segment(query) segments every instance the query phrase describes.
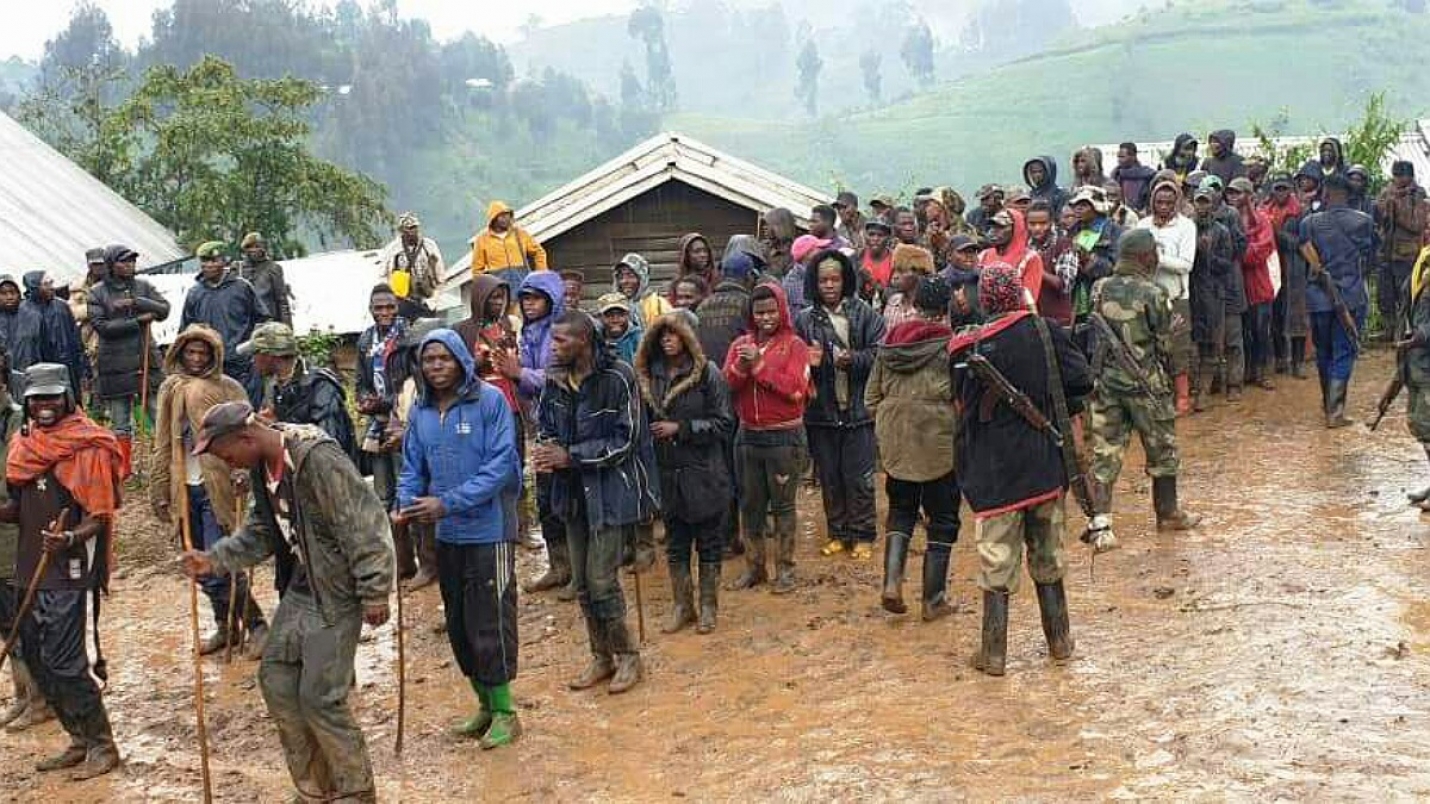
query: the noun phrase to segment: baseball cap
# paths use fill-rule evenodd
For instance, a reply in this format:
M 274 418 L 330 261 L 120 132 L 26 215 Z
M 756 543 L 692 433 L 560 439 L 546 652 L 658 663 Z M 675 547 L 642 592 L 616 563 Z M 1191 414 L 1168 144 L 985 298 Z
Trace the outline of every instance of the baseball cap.
M 949 244 L 952 251 L 962 251 L 969 248 L 978 249 L 978 243 L 967 235 L 960 234 L 952 237 Z
M 870 202 L 871 207 L 881 207 L 892 208 L 894 204 L 893 196 L 886 194 L 880 194 L 873 197 Z
M 238 345 L 236 351 L 240 356 L 250 357 L 256 354 L 279 356 L 293 356 L 298 354 L 298 347 L 295 335 L 290 327 L 280 322 L 266 322 L 257 326 L 248 340 Z
M 631 303 L 624 294 L 617 292 L 611 292 L 600 296 L 597 300 L 597 312 L 603 315 L 607 312 L 613 310 L 620 310 L 629 314 L 631 311 Z
M 200 424 L 198 436 L 191 451 L 196 456 L 205 454 L 216 440 L 242 430 L 257 420 L 254 411 L 247 401 L 230 401 L 217 404 L 209 408 L 204 415 Z
M 1254 188 L 1250 180 L 1245 177 L 1237 177 L 1232 180 L 1227 188 L 1246 194 L 1251 194 L 1255 192 Z
M 990 183 L 982 186 L 976 193 L 976 199 L 980 201 L 995 195 L 1003 195 L 1005 190 L 999 185 L 994 183 Z
M 95 247 L 87 250 L 85 255 L 87 264 L 104 264 L 106 250 L 102 247 Z
M 876 217 L 868 219 L 863 226 L 866 231 L 870 229 L 880 229 L 886 234 L 892 234 L 892 228 L 888 222 L 881 218 Z
M 60 396 L 70 392 L 69 371 L 67 365 L 52 363 L 38 363 L 30 366 L 25 372 L 26 379 L 23 397 L 27 399 L 33 396 Z

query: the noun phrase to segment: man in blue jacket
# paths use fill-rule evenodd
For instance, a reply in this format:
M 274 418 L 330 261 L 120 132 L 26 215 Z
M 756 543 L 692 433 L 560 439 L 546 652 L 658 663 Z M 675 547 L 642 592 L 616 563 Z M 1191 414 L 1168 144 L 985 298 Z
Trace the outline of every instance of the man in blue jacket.
M 521 733 L 509 686 L 517 671 L 516 499 L 522 485 L 514 422 L 502 392 L 479 379 L 473 356 L 455 330 L 439 329 L 428 334 L 421 343 L 419 393 L 404 436 L 402 472 L 398 482 L 398 509 L 393 518 L 398 527 L 413 521 L 436 525 L 438 572 L 449 640 L 458 664 L 479 699 L 480 711 L 453 729 L 459 736 L 479 738 L 483 750 L 513 742 Z

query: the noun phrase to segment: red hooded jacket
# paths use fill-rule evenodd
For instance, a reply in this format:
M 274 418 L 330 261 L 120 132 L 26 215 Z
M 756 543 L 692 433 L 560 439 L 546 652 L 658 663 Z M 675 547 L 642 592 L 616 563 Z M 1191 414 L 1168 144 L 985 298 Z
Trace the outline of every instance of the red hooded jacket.
M 979 256 L 979 267 L 1003 261 L 1018 270 L 1024 287 L 1031 295 L 1033 302 L 1037 303 L 1041 294 L 1043 282 L 1043 263 L 1041 255 L 1030 247 L 1028 230 L 1023 213 L 1017 209 L 1005 208 L 1013 219 L 1013 233 L 1009 242 L 1001 253 L 997 247 L 984 250 Z
M 734 408 L 742 426 L 754 430 L 781 430 L 801 426 L 811 387 L 809 366 L 808 347 L 795 333 L 786 295 L 778 283 L 766 282 L 759 285 L 772 290 L 780 311 L 780 323 L 771 337 L 760 342 L 752 314 L 747 314 L 748 332 L 735 339 L 727 353 L 723 373 L 731 392 Z M 761 352 L 748 372 L 740 363 L 739 352 L 742 346 L 754 344 Z
M 1249 206 L 1240 212 L 1241 219 L 1248 243 L 1242 262 L 1245 297 L 1248 305 L 1271 303 L 1276 298 L 1266 260 L 1276 251 L 1276 242 L 1270 218 L 1265 211 Z

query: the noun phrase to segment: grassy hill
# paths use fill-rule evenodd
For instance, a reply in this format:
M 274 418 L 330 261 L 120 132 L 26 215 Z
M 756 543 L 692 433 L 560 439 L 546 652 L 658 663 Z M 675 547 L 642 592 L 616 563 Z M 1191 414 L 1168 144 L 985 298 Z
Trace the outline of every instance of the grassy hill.
M 1430 17 L 1368 0 L 1269 0 L 1206 2 L 1143 13 L 1129 22 L 1079 33 L 1041 54 L 936 88 L 904 102 L 872 112 L 817 120 L 780 123 L 690 115 L 673 116 L 664 124 L 817 187 L 851 186 L 867 192 L 909 190 L 916 184 L 948 183 L 967 189 L 985 181 L 1015 181 L 1025 158 L 1042 152 L 1056 155 L 1066 175 L 1069 153 L 1086 143 L 1173 138 L 1177 133 L 1231 127 L 1249 137 L 1251 121 L 1268 121 L 1285 111 L 1286 134 L 1336 130 L 1358 116 L 1371 92 L 1385 90 L 1391 113 L 1408 118 L 1424 115 L 1430 102 L 1430 73 L 1420 68 L 1422 50 L 1430 38 Z

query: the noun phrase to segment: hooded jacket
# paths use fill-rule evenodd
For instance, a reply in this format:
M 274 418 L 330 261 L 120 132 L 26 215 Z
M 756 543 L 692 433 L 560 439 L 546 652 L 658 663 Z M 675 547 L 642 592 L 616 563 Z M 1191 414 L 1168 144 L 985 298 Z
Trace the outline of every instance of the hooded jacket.
M 1172 302 L 1188 301 L 1190 291 L 1189 276 L 1196 260 L 1198 240 L 1196 225 L 1190 218 L 1182 214 L 1183 197 L 1180 185 L 1176 180 L 1163 180 L 1155 183 L 1148 197 L 1149 210 L 1156 193 L 1165 187 L 1175 193 L 1174 216 L 1166 226 L 1157 225 L 1154 215 L 1150 213 L 1139 221 L 1135 228 L 1150 230 L 1156 240 L 1159 254 L 1159 264 L 1153 279 L 1166 293 Z
M 646 413 L 632 367 L 616 359 L 604 345 L 594 320 L 588 336 L 593 362 L 591 373 L 581 381 L 579 389 L 571 389 L 566 368 L 552 365 L 547 371 L 538 411 L 538 440 L 564 448 L 571 458 L 571 467 L 556 471 L 551 484 L 551 509 L 570 524 L 583 517 L 591 533 L 648 521 L 660 506 L 652 440 Z
M 629 297 L 632 304 L 632 321 L 643 330 L 647 323 L 651 322 L 673 309 L 671 302 L 666 298 L 654 292 L 650 284 L 649 263 L 642 255 L 628 252 L 612 270 L 612 292 L 623 293 L 619 285 L 619 276 L 623 268 L 627 268 L 635 273 L 639 281 L 639 285 L 634 295 Z
M 1213 156 L 1209 154 L 1202 160 L 1200 169 L 1220 178 L 1225 186 L 1235 178 L 1246 176 L 1247 172 L 1242 156 L 1236 153 L 1234 149 L 1236 135 L 1234 131 L 1225 129 L 1212 132 L 1208 137 L 1209 142 L 1218 142 L 1224 149 L 1222 156 Z
M 1344 175 L 1348 167 L 1345 160 L 1344 147 L 1340 140 L 1334 137 L 1327 137 L 1318 142 L 1317 157 L 1317 163 L 1320 167 L 1322 172 L 1322 179 L 1334 175 Z M 1334 154 L 1334 161 L 1329 165 L 1319 161 L 1320 149 L 1328 144 L 1332 146 Z
M 215 284 L 209 284 L 200 272 L 186 294 L 180 322 L 181 331 L 194 323 L 203 323 L 217 331 L 225 344 L 224 373 L 241 381 L 251 373 L 252 359 L 238 354 L 237 347 L 249 339 L 257 324 L 269 320 L 271 316 L 257 295 L 252 285 L 233 270 L 226 270 Z
M 34 326 L 38 322 L 31 316 L 21 316 L 20 312 L 23 304 L 22 298 L 13 310 L 0 310 L 0 342 L 9 351 L 10 369 L 9 384 L 12 396 L 17 399 L 23 398 L 25 379 L 25 371 L 30 365 L 39 362 L 39 338 Z M 21 284 L 9 275 L 4 273 L 0 278 L 0 286 L 7 283 L 15 286 L 17 296 L 21 295 Z M 30 322 L 25 328 L 20 327 L 23 318 L 27 318 Z
M 761 341 L 753 317 L 753 300 L 746 312 L 746 332 L 735 339 L 726 355 L 723 371 L 742 428 L 754 430 L 784 430 L 801 426 L 811 390 L 808 345 L 795 333 L 785 293 L 778 283 L 766 282 L 758 286 L 770 289 L 777 304 L 780 316 L 779 325 L 769 338 Z M 758 347 L 759 355 L 749 369 L 741 364 L 739 349 L 748 344 Z
M 175 503 L 186 493 L 187 461 L 199 461 L 203 486 L 222 531 L 231 532 L 240 524 L 234 517 L 234 488 L 229 467 L 218 457 L 208 453 L 194 458 L 189 453 L 204 415 L 213 405 L 233 401 L 246 401 L 248 397 L 243 387 L 222 372 L 224 346 L 216 331 L 199 323 L 178 334 L 164 357 L 163 368 L 167 375 L 159 389 L 149 487 L 150 500 L 155 509 L 167 508 L 171 517 L 179 515 Z M 196 340 L 207 343 L 214 358 L 202 374 L 190 377 L 183 369 L 182 354 L 185 345 Z
M 1247 249 L 1241 260 L 1246 305 L 1266 304 L 1273 301 L 1275 297 L 1267 262 L 1272 253 L 1276 253 L 1276 241 L 1269 217 L 1261 210 L 1248 202 L 1247 208 L 1238 211 L 1248 242 Z
M 682 236 L 679 243 L 679 257 L 677 262 L 676 279 L 692 274 L 698 274 L 709 286 L 713 288 L 717 264 L 716 254 L 708 238 L 699 233 L 693 232 Z M 690 252 L 692 247 L 697 241 L 705 244 L 709 254 L 709 262 L 705 269 L 699 270 L 692 265 Z M 671 291 L 673 296 L 673 281 Z M 674 303 L 673 297 L 670 301 Z
M 437 329 L 423 338 L 421 348 L 439 342 L 455 357 L 462 372 L 456 400 L 443 412 L 419 373 L 417 380 L 419 398 L 411 411 L 403 442 L 403 461 L 397 489 L 398 509 L 411 505 L 417 497 L 434 496 L 440 499 L 447 512 L 437 524 L 437 540 L 450 544 L 491 544 L 516 540 L 515 504 L 522 485 L 522 470 L 517 448 L 515 422 L 503 393 L 479 379 L 475 361 L 459 334 L 449 329 Z
M 1107 177 L 1103 168 L 1103 157 L 1101 149 L 1089 144 L 1073 153 L 1074 176 L 1071 188 L 1075 189 L 1084 186 L 1089 186 L 1101 188 L 1107 183 Z M 1076 161 L 1079 156 L 1090 162 L 1092 168 L 1091 175 L 1086 179 L 1076 173 Z
M 1190 143 L 1196 143 L 1196 137 L 1188 133 L 1184 133 L 1177 136 L 1174 142 L 1172 150 L 1164 161 L 1164 168 L 1171 170 L 1176 174 L 1176 178 L 1179 184 L 1184 181 L 1187 175 L 1197 169 L 1198 160 L 1195 155 L 1188 159 L 1184 159 L 1181 154 L 1185 146 Z
M 346 389 L 341 379 L 332 370 L 325 368 L 309 369 L 300 356 L 295 363 L 293 374 L 285 381 L 274 379 L 272 391 L 272 406 L 278 421 L 299 424 L 309 424 L 317 426 L 336 441 L 355 462 L 360 459 L 359 448 L 351 415 L 348 411 Z
M 1014 267 L 1020 274 L 1024 288 L 1028 289 L 1035 304 L 1041 295 L 1044 268 L 1041 255 L 1030 246 L 1028 230 L 1024 214 L 1019 210 L 1009 208 L 1005 210 L 1013 219 L 1013 233 L 1009 242 L 1004 246 L 985 249 L 979 256 L 979 268 L 998 262 L 1004 262 Z
M 105 280 L 92 289 L 89 304 L 90 318 L 98 339 L 95 392 L 100 399 L 109 399 L 138 396 L 140 392 L 140 375 L 143 369 L 142 345 L 147 341 L 143 334 L 145 327 L 136 318 L 144 313 L 152 315 L 154 321 L 164 321 L 170 313 L 170 303 L 145 280 L 137 277 L 122 280 L 114 276 L 113 265 L 122 248 L 111 246 L 106 255 L 108 272 Z M 147 339 L 151 353 L 148 379 L 151 389 L 158 389 L 164 374 L 157 369 L 163 359 L 152 339 Z M 120 309 L 119 301 L 132 298 L 134 305 L 126 309 Z M 12 369 L 17 366 L 12 349 Z
M 1124 204 L 1142 215 L 1150 214 L 1151 189 L 1155 175 L 1153 168 L 1139 163 L 1127 168 L 1116 166 L 1111 173 L 1111 179 L 1118 184 L 1124 200 Z
M 884 318 L 857 295 L 858 279 L 852 261 L 841 252 L 830 250 L 817 255 L 810 261 L 811 269 L 807 272 L 805 289 L 810 305 L 795 318 L 795 329 L 801 339 L 823 353 L 822 363 L 810 371 L 816 391 L 806 408 L 804 418 L 806 425 L 812 427 L 855 427 L 870 424 L 873 420 L 864 402 L 866 387 L 878 348 L 885 335 Z M 818 271 L 812 268 L 832 258 L 841 265 L 843 299 L 838 308 L 848 322 L 848 340 L 841 339 L 831 319 L 831 313 L 820 300 L 818 286 Z M 851 354 L 852 362 L 847 370 L 836 368 L 834 357 L 835 346 Z M 837 386 L 841 372 L 846 375 L 848 408 L 840 410 Z
M 880 445 L 884 469 L 890 477 L 911 482 L 926 482 L 942 478 L 954 470 L 956 418 L 951 379 L 947 359 L 947 346 L 953 331 L 941 322 L 914 320 L 893 327 L 876 357 L 864 396 L 866 407 L 874 418 L 876 439 Z
M 486 318 L 486 307 L 492 295 L 502 289 L 508 289 L 508 300 L 514 300 L 509 283 L 492 274 L 482 274 L 473 280 L 470 290 L 470 316 L 452 327 L 471 352 L 476 362 L 478 374 L 482 381 L 500 390 L 513 410 L 517 410 L 516 382 L 496 371 L 493 366 L 492 353 L 497 350 L 517 350 L 517 330 L 510 316 L 503 314 L 493 321 Z
M 539 395 L 545 384 L 545 371 L 551 359 L 551 326 L 565 311 L 564 297 L 565 289 L 561 278 L 556 272 L 542 271 L 530 273 L 522 283 L 517 298 L 523 293 L 534 292 L 544 295 L 548 301 L 548 314 L 540 319 L 525 319 L 519 336 L 519 359 L 522 369 L 518 390 L 521 400 L 529 404 Z
M 1022 176 L 1029 187 L 1031 197 L 1035 200 L 1041 199 L 1047 201 L 1050 205 L 1056 220 L 1068 198 L 1066 191 L 1057 184 L 1057 177 L 1058 167 L 1055 158 L 1049 155 L 1043 155 L 1026 161 L 1023 167 Z M 1045 173 L 1043 181 L 1035 186 L 1029 176 L 1029 168 L 1035 164 L 1042 164 Z
M 1232 291 L 1240 299 L 1242 295 L 1240 266 L 1235 256 L 1231 236 L 1226 227 L 1213 216 L 1210 220 L 1195 220 L 1199 240 L 1195 264 L 1190 276 L 1190 292 L 1193 339 L 1198 343 L 1210 343 L 1214 341 L 1218 324 L 1226 314 L 1242 312 L 1238 308 L 1243 302 L 1232 305 Z
M 731 344 L 738 336 L 746 332 L 746 318 L 748 311 L 750 291 L 743 281 L 732 278 L 722 280 L 697 307 L 698 321 L 696 329 L 702 348 L 708 359 L 718 367 L 723 366 Z
M 491 230 L 491 223 L 502 214 L 514 211 L 502 201 L 494 201 L 489 204 L 486 214 L 487 227 L 472 240 L 471 268 L 473 275 L 508 269 L 516 269 L 528 272 L 548 270 L 547 257 L 544 248 L 514 222 L 506 232 L 499 234 Z
M 16 338 L 33 338 L 38 348 L 37 361 L 66 365 L 69 369 L 71 388 L 78 389 L 82 387 L 81 380 L 88 376 L 88 365 L 85 359 L 79 330 L 68 305 L 60 298 L 40 301 L 40 288 L 45 275 L 45 271 L 30 271 L 23 276 L 24 299 L 21 303 L 16 324 Z
M 635 359 L 634 370 L 650 420 L 675 422 L 680 426 L 675 438 L 654 441 L 664 515 L 690 523 L 701 523 L 723 515 L 733 494 L 725 455 L 735 427 L 729 392 L 719 367 L 708 361 L 692 329 L 683 317 L 668 315 L 656 321 L 643 339 Z M 666 332 L 676 333 L 686 348 L 685 359 L 672 375 L 660 342 Z

